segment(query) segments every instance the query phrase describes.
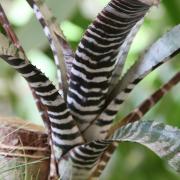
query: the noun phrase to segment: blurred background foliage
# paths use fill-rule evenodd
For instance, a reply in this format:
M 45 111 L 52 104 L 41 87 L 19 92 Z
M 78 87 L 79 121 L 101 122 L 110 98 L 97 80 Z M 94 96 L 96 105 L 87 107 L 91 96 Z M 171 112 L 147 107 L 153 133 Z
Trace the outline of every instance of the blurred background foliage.
M 25 0 L 0 0 L 12 25 L 28 55 L 29 59 L 38 67 L 56 84 L 56 69 L 53 61 L 53 57 L 49 47 L 48 42 L 39 24 L 35 18 L 31 9 L 28 5 Z M 117 179 L 126 180 L 178 180 L 180 177 L 176 174 L 161 160 L 151 152 L 142 146 L 135 144 L 124 143 L 119 147 L 105 171 L 102 180 L 113 180 Z M 36 108 L 27 84 L 24 79 L 5 63 L 1 59 L 0 66 L 0 116 L 17 116 L 35 123 L 42 124 L 42 122 Z M 52 9 L 53 13 L 57 18 L 65 34 L 73 49 L 75 50 L 85 30 L 98 13 L 109 0 L 47 0 L 48 6 Z M 162 4 L 157 7 L 152 8 L 138 34 L 131 48 L 126 65 L 126 69 L 138 58 L 148 46 L 164 33 L 180 22 L 180 0 L 162 0 Z M 175 58 L 151 74 L 140 83 L 130 96 L 125 104 L 123 109 L 119 112 L 118 117 L 119 118 L 127 114 L 144 99 L 169 79 L 175 72 L 180 70 L 180 56 L 176 56 Z M 180 126 L 180 85 L 178 85 L 151 110 L 143 119 L 154 120 L 164 121 L 172 125 Z

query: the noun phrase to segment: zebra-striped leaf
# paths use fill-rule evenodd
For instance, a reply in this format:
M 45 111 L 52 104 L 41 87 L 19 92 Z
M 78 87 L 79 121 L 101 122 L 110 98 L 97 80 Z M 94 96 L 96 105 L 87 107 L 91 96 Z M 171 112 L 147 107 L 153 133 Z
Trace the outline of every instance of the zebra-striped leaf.
M 59 164 L 59 171 L 61 175 L 62 180 L 70 179 L 72 178 L 69 177 L 73 177 L 72 179 L 75 180 L 84 180 L 88 178 L 93 171 L 94 167 L 95 168 L 98 161 L 100 157 L 103 153 L 108 147 L 110 143 L 109 141 L 92 141 L 92 142 L 78 146 L 77 146 L 74 148 L 67 154 L 61 160 Z
M 65 103 L 63 99 L 60 95 L 58 91 L 55 87 L 44 74 L 27 60 L 25 60 L 18 54 L 18 50 L 14 47 L 9 49 L 5 48 L 0 48 L 0 57 L 4 60 L 16 70 L 24 77 L 31 87 L 40 98 L 47 111 L 50 122 L 51 130 L 51 135 L 53 143 L 56 159 L 60 158 L 62 154 L 66 152 L 72 147 L 83 142 L 83 140 L 80 134 L 79 129 L 76 124 L 67 108 Z
M 119 49 L 125 40 L 131 30 L 138 21 L 143 18 L 151 6 L 138 0 L 111 0 L 107 6 L 101 11 L 93 23 L 89 26 L 82 39 L 79 45 L 75 54 L 75 58 L 72 65 L 69 88 L 68 99 L 67 97 L 68 106 L 70 109 L 76 120 L 78 120 L 80 129 L 82 129 L 86 126 L 90 124 L 102 110 L 105 104 L 110 82 L 113 70 L 114 70 Z M 150 1 L 154 2 L 153 0 Z
M 110 93 L 112 90 L 118 82 L 120 77 L 122 74 L 122 73 L 127 56 L 129 52 L 131 45 L 136 35 L 139 30 L 139 29 L 144 21 L 144 18 L 142 19 L 138 22 L 136 24 L 131 31 L 124 42 L 120 48 L 117 60 L 114 71 L 113 72 L 110 84 L 109 91 Z
M 180 52 L 180 25 L 177 25 L 177 26 L 167 33 L 153 44 L 145 54 L 142 59 L 133 65 L 119 82 L 111 93 L 111 94 L 108 98 L 107 102 L 110 102 L 106 107 L 104 110 L 94 123 L 87 129 L 85 133 L 90 136 L 89 137 L 90 139 L 103 138 L 101 139 L 105 138 L 106 134 L 112 123 L 117 113 L 129 94 L 137 84 L 139 82 L 147 75 L 153 70 L 169 60 L 170 59 L 175 55 Z M 92 131 L 92 129 L 94 133 L 88 133 Z

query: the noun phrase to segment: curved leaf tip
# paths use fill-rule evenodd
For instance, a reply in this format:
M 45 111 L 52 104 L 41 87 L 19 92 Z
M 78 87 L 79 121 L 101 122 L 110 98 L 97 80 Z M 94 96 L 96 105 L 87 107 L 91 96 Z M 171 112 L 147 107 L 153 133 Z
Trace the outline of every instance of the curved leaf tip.
M 138 122 L 130 123 L 126 125 L 119 129 L 113 141 L 126 141 L 139 143 L 147 147 L 157 154 L 160 157 L 166 160 L 170 165 L 170 166 L 178 172 L 180 172 L 180 129 L 173 127 L 169 125 L 165 125 L 164 123 L 151 121 L 140 121 Z

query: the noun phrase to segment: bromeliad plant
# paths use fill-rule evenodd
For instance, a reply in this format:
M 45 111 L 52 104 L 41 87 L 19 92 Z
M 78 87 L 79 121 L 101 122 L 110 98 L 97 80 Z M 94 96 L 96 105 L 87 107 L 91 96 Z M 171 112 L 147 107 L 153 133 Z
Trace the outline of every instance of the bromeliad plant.
M 114 119 L 127 97 L 137 84 L 151 72 L 180 52 L 180 25 L 178 25 L 164 35 L 151 46 L 138 61 L 137 60 L 123 76 L 122 72 L 129 49 L 134 37 L 143 21 L 144 17 L 151 7 L 158 4 L 159 0 L 111 0 L 107 6 L 100 12 L 95 20 L 87 29 L 74 54 L 54 18 L 46 5 L 39 0 L 26 0 L 33 9 L 37 18 L 41 24 L 48 39 L 52 50 L 57 68 L 59 84 L 58 90 L 41 71 L 31 64 L 26 55 L 7 19 L 2 7 L 0 7 L 0 22 L 6 33 L 9 40 L 1 33 L 0 42 L 1 46 L 0 53 L 0 57 L 4 60 L 22 75 L 27 81 L 37 102 L 37 106 L 40 112 L 49 136 L 49 144 L 51 148 L 51 163 L 49 173 L 49 178 L 53 179 L 59 178 L 63 180 L 97 179 L 101 174 L 115 149 L 120 142 L 126 141 L 139 143 L 147 147 L 166 160 L 176 171 L 180 171 L 180 130 L 158 121 L 140 121 L 144 114 L 149 110 L 174 86 L 180 81 L 180 71 L 161 88 L 154 93 L 132 112 L 124 118 L 113 124 Z

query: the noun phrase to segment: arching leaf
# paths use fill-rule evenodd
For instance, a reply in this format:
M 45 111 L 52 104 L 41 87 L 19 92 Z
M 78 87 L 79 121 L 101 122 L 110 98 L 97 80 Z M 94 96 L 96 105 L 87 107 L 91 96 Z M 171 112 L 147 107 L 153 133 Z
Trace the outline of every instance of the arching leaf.
M 24 77 L 31 87 L 40 98 L 47 111 L 49 117 L 51 129 L 51 135 L 53 143 L 56 159 L 59 159 L 63 153 L 67 152 L 69 149 L 75 145 L 80 144 L 84 141 L 83 140 L 80 134 L 79 129 L 76 124 L 69 112 L 64 101 L 53 84 L 49 80 L 41 71 L 31 64 L 28 60 L 24 60 L 22 56 L 17 53 L 18 51 L 12 44 L 10 48 L 6 48 L 0 47 L 0 57 L 4 60 L 16 70 Z
M 93 130 L 95 132 L 90 134 L 92 140 L 93 139 L 100 138 L 104 139 L 106 133 L 110 127 L 117 113 L 118 112 L 129 94 L 139 82 L 153 70 L 169 60 L 175 55 L 180 52 L 180 25 L 175 26 L 172 30 L 168 32 L 153 44 L 148 50 L 142 58 L 131 67 L 119 82 L 111 93 L 111 94 L 108 98 L 107 102 L 109 102 L 104 110 L 94 123 L 87 129 L 85 133 L 89 135 L 89 132 Z
M 119 129 L 115 136 L 114 135 L 113 141 L 124 141 L 140 143 L 153 151 L 160 157 L 166 160 L 169 164 L 175 171 L 180 172 L 180 155 L 179 157 L 180 149 L 180 129 L 170 126 L 160 122 L 148 121 L 137 121 L 139 122 L 130 123 Z
M 122 1 L 111 0 L 107 6 L 102 10 L 92 24 L 88 28 L 85 33 L 81 41 L 78 46 L 72 66 L 70 79 L 69 90 L 67 101 L 72 114 L 78 122 L 81 129 L 90 124 L 102 110 L 105 104 L 106 100 L 112 73 L 115 67 L 116 61 L 118 55 L 119 49 L 134 26 L 137 22 L 143 18 L 151 6 L 148 0 L 148 3 L 137 0 L 132 0 Z
M 60 173 L 66 170 L 62 168 L 67 168 L 68 170 L 74 178 L 79 178 L 78 180 L 88 179 L 87 176 L 93 172 L 93 167 L 95 168 L 100 158 L 103 153 L 112 143 L 117 142 L 122 142 L 126 141 L 131 142 L 135 142 L 143 145 L 150 149 L 154 152 L 160 157 L 166 160 L 175 171 L 180 172 L 180 155 L 179 157 L 180 149 L 180 129 L 178 129 L 160 122 L 152 121 L 137 121 L 139 122 L 130 123 L 120 128 L 116 133 L 112 140 L 93 141 L 87 144 L 78 146 L 69 152 L 69 161 L 66 161 L 67 164 L 60 167 Z M 63 175 L 66 176 L 66 174 Z

